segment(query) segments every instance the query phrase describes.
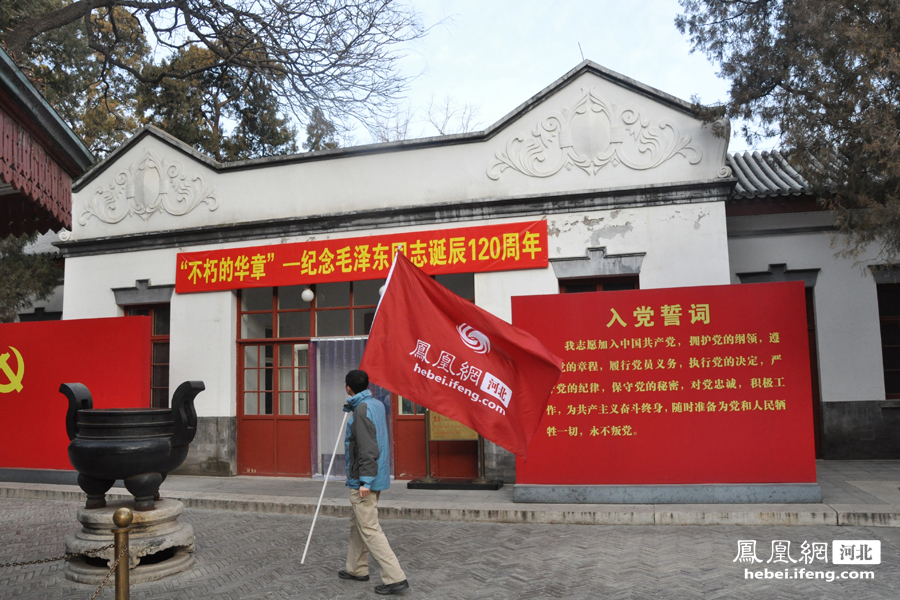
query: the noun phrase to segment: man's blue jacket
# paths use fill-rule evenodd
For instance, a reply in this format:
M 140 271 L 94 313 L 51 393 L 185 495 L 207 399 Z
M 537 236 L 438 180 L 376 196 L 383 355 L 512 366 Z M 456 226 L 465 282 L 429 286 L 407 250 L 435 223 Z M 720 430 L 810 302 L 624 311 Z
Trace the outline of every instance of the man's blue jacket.
M 344 410 L 350 413 L 345 435 L 345 453 L 347 480 L 345 485 L 356 490 L 362 485 L 373 491 L 380 491 L 390 487 L 390 453 L 384 404 L 373 397 L 369 390 L 365 390 L 347 400 Z

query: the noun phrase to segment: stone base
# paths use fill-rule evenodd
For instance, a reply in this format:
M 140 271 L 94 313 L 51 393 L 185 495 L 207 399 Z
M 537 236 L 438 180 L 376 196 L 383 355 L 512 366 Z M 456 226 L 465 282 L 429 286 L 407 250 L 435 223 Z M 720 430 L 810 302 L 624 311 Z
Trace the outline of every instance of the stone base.
M 83 528 L 66 540 L 65 549 L 66 553 L 81 553 L 111 544 L 113 540 L 113 514 L 118 508 L 127 507 L 133 510 L 134 518 L 129 536 L 129 566 L 131 583 L 138 583 L 156 580 L 190 569 L 193 565 L 194 537 L 192 526 L 177 522 L 184 509 L 183 504 L 178 501 L 165 499 L 156 502 L 153 511 L 134 511 L 134 500 L 108 502 L 107 507 L 96 509 L 79 508 L 77 517 Z M 83 583 L 99 584 L 109 571 L 115 560 L 113 549 L 108 549 L 94 555 L 107 566 L 103 566 L 92 559 L 77 558 L 67 563 L 65 574 L 67 579 Z
M 696 485 L 600 485 L 596 486 L 582 485 L 565 486 L 557 485 L 515 485 L 513 493 L 513 501 L 524 503 L 595 504 L 773 504 L 796 503 L 822 503 L 821 487 L 816 483 L 802 484 L 744 484 L 720 485 L 716 484 Z
M 875 400 L 873 401 L 838 401 L 822 403 L 822 458 L 844 460 L 875 459 L 900 459 L 900 402 L 892 400 Z
M 159 580 L 189 570 L 194 566 L 195 560 L 192 553 L 178 550 L 173 557 L 156 564 L 139 565 L 129 571 L 129 581 L 131 585 Z M 65 575 L 67 579 L 80 583 L 98 585 L 107 575 L 109 569 L 90 566 L 80 560 L 74 560 L 67 564 Z M 113 581 L 115 574 L 109 577 Z
M 516 481 L 516 467 L 515 456 L 507 450 L 485 439 L 484 444 L 484 455 L 485 463 L 484 476 L 488 479 L 501 481 L 508 484 L 514 484 Z
M 187 457 L 180 467 L 170 473 L 172 475 L 216 476 L 228 477 L 237 475 L 236 450 L 236 417 L 198 417 L 197 430 L 194 440 L 190 444 Z
M 500 489 L 504 485 L 502 481 L 489 480 L 485 481 L 481 481 L 469 479 L 456 479 L 449 478 L 445 479 L 434 479 L 429 481 L 421 479 L 407 482 L 407 489 L 422 490 L 454 490 L 475 491 L 482 490 L 495 491 Z

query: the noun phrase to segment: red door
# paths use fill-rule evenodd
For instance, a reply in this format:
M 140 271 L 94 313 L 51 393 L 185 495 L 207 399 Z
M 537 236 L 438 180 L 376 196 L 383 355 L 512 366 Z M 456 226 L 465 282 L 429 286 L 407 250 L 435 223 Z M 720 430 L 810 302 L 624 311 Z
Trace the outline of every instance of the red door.
M 397 407 L 397 412 L 394 416 L 394 437 L 393 441 L 395 478 L 400 479 L 415 479 L 426 476 L 426 464 L 424 448 L 425 440 L 425 429 L 424 410 L 407 399 L 394 395 L 392 405 Z
M 426 476 L 425 439 L 425 410 L 408 399 L 394 395 L 393 403 L 399 413 L 394 416 L 394 444 L 395 478 L 400 479 L 414 479 Z M 432 476 L 438 478 L 475 478 L 478 474 L 478 450 L 477 441 L 442 441 L 430 443 L 431 465 Z
M 309 347 L 307 343 L 282 343 L 278 344 L 239 344 L 238 451 L 238 474 L 307 476 L 311 475 L 309 401 Z

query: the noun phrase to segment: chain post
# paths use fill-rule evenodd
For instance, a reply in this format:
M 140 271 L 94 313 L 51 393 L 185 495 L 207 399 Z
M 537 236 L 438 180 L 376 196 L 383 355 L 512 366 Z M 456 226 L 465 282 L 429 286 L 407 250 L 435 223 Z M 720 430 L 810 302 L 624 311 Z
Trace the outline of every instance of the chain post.
M 120 558 L 115 568 L 115 600 L 129 600 L 130 596 L 129 571 L 129 533 L 133 519 L 133 513 L 129 508 L 124 507 L 117 510 L 113 516 L 113 521 L 116 527 L 112 529 L 114 537 L 114 554 Z

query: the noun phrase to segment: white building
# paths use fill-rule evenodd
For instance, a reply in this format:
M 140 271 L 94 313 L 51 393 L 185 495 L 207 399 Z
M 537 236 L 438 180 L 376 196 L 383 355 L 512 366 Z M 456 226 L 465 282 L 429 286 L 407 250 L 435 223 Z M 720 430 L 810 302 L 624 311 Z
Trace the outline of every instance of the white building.
M 353 282 L 313 285 L 317 300 L 301 305 L 302 275 L 288 287 L 175 294 L 178 253 L 547 220 L 550 267 L 446 276 L 445 284 L 508 321 L 511 296 L 638 287 L 642 289 L 798 279 L 808 282 L 818 398 L 814 399 L 824 457 L 897 457 L 900 449 L 889 433 L 900 413 L 886 398 L 880 327 L 891 334 L 895 289 L 864 266 L 835 257 L 833 220 L 806 192 L 805 182 L 776 154 L 727 156 L 727 139 L 719 138 L 692 113 L 690 104 L 586 61 L 483 132 L 220 164 L 152 127 L 142 131 L 86 174 L 75 186 L 72 233 L 58 245 L 67 260 L 63 319 L 110 317 L 139 313 L 155 317 L 153 402 L 167 403 L 167 387 L 188 379 L 203 379 L 207 390 L 196 399 L 201 428 L 183 473 L 308 475 L 319 470 L 333 438 L 332 411 L 342 388 L 335 378 L 358 362 L 376 283 Z M 394 474 L 402 478 L 423 474 L 424 423 L 412 403 L 393 398 Z M 474 459 L 472 442 L 444 442 L 434 448 L 436 469 L 445 476 L 470 474 Z M 514 479 L 514 465 L 510 454 L 488 445 L 488 475 Z M 286 329 L 285 309 L 302 310 L 303 327 Z

